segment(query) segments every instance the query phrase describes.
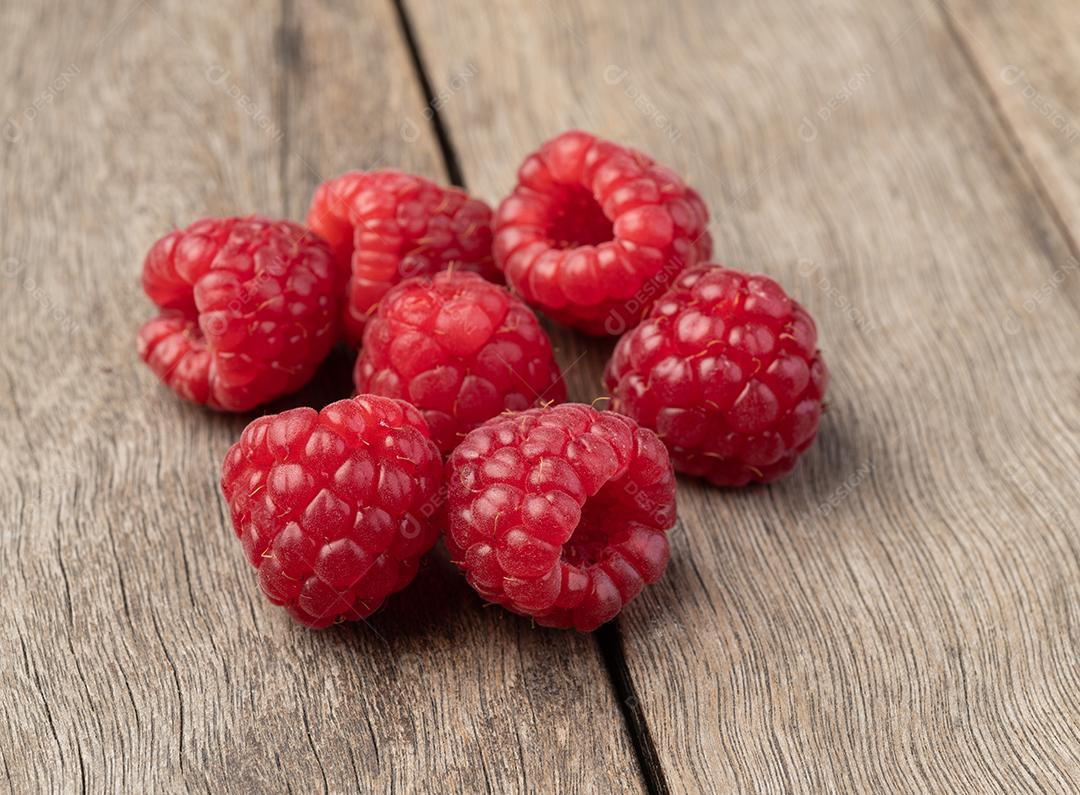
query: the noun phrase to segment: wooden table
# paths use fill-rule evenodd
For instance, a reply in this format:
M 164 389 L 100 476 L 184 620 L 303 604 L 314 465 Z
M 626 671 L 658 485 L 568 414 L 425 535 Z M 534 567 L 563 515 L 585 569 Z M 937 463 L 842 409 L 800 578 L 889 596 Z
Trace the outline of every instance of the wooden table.
M 1070 0 L 738 0 L 722 3 L 415 0 L 24 3 L 7 0 L 0 11 L 0 170 L 1 415 L 0 649 L 2 663 L 1 782 L 14 791 L 329 790 L 499 792 L 1063 792 L 1080 788 L 1080 5 Z M 215 415 L 175 400 L 136 359 L 133 335 L 151 308 L 137 286 L 141 257 L 157 236 L 202 216 L 258 212 L 301 219 L 316 183 L 350 167 L 394 166 L 459 184 L 494 203 L 511 188 L 517 163 L 543 139 L 574 126 L 638 146 L 680 171 L 710 203 L 717 260 L 775 276 L 815 314 L 833 379 L 820 439 L 793 476 L 771 487 L 722 492 L 683 479 L 669 572 L 608 627 L 590 636 L 543 630 L 479 601 L 440 554 L 428 561 L 415 584 L 367 624 L 306 632 L 262 599 L 225 516 L 216 481 L 222 456 L 250 417 Z M 576 400 L 592 400 L 609 346 L 552 329 Z M 321 403 L 349 394 L 349 356 L 336 353 L 317 386 L 270 408 Z

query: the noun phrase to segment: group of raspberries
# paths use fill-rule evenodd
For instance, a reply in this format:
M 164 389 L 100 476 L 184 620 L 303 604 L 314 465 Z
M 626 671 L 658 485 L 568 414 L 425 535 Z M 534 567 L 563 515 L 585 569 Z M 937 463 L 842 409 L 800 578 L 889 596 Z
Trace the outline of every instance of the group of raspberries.
M 138 353 L 163 382 L 185 399 L 223 411 L 245 412 L 304 386 L 339 340 L 360 349 L 353 374 L 358 395 L 321 409 L 298 408 L 254 419 L 226 455 L 220 480 L 237 535 L 267 597 L 312 628 L 365 617 L 413 580 L 421 557 L 442 537 L 454 562 L 481 597 L 544 625 L 589 631 L 609 620 L 664 570 L 670 554 L 666 534 L 676 521 L 675 469 L 725 487 L 769 482 L 787 473 L 816 436 L 827 378 L 811 317 L 772 280 L 709 264 L 712 246 L 704 202 L 675 173 L 638 152 L 577 130 L 551 139 L 523 161 L 516 186 L 495 212 L 465 192 L 397 171 L 350 172 L 320 184 L 305 225 L 259 217 L 204 219 L 160 239 L 145 258 L 141 284 L 161 311 L 138 332 Z M 609 410 L 566 401 L 566 389 L 548 338 L 533 309 L 592 336 L 621 334 L 604 375 Z

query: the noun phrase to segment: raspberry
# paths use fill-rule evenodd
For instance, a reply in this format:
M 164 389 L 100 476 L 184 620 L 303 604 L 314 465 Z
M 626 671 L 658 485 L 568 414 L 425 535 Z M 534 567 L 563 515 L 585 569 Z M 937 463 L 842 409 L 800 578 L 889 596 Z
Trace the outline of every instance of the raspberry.
M 368 323 L 354 375 L 357 390 L 408 400 L 422 411 L 442 452 L 447 455 L 468 431 L 505 410 L 523 410 L 540 403 L 565 401 L 566 393 L 561 373 L 553 358 L 550 342 L 530 309 L 503 288 L 486 281 L 474 273 L 443 272 L 431 277 L 416 277 L 400 283 L 382 299 L 376 316 Z
M 575 403 L 497 417 L 468 434 L 447 460 L 446 545 L 470 584 L 482 597 L 545 625 L 590 631 L 612 618 L 648 584 L 660 578 L 669 556 L 666 532 L 675 522 L 675 479 L 666 449 L 655 434 L 622 416 Z
M 163 312 L 143 325 L 138 334 L 139 354 L 161 380 L 183 398 L 218 409 L 241 412 L 300 388 L 308 381 L 337 339 L 341 282 L 326 244 L 296 224 L 257 217 L 202 220 L 157 240 L 143 264 L 142 288 Z
M 437 541 L 438 531 L 433 518 L 440 508 L 442 478 L 441 458 L 418 411 L 403 401 L 367 395 L 331 404 L 319 412 L 307 407 L 261 417 L 250 423 L 224 459 L 221 483 L 235 529 L 250 563 L 257 568 L 260 587 L 272 603 L 283 606 L 301 623 L 318 628 L 340 621 L 362 619 L 378 609 L 386 597 L 412 582 L 420 559 Z
M 551 140 L 526 159 L 518 173 L 518 183 L 496 212 L 494 254 L 509 283 L 530 303 L 556 319 L 593 335 L 618 334 L 634 325 L 655 298 L 685 268 L 708 259 L 711 253 L 707 211 L 699 196 L 674 173 L 644 155 L 580 131 L 568 131 Z
M 676 469 L 721 485 L 736 486 L 752 482 L 770 482 L 789 472 L 816 436 L 828 377 L 825 363 L 816 347 L 817 335 L 813 319 L 772 280 L 707 264 L 684 272 L 638 327 L 621 337 L 605 372 L 605 384 L 612 399 L 612 408 L 655 430 L 666 443 Z
M 442 187 L 418 176 L 390 170 L 366 172 L 349 172 L 321 184 L 316 191 L 306 219 L 309 227 L 329 242 L 339 265 L 351 274 L 344 317 L 344 336 L 354 346 L 361 343 L 364 326 L 385 293 L 396 283 L 411 276 L 428 275 L 452 267 L 474 271 L 491 280 L 502 282 L 502 276 L 491 259 L 491 208 L 459 189 Z

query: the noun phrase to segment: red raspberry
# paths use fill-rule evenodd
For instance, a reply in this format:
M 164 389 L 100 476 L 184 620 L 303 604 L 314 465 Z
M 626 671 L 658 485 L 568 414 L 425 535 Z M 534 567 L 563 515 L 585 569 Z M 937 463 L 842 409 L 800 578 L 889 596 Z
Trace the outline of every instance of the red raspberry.
M 469 434 L 447 461 L 447 546 L 470 584 L 482 597 L 545 625 L 589 631 L 611 619 L 648 584 L 660 578 L 670 555 L 666 535 L 676 519 L 674 474 L 665 448 L 654 433 L 619 415 L 575 403 L 497 417 Z
M 812 318 L 771 279 L 706 264 L 683 273 L 637 328 L 622 336 L 606 369 L 605 383 L 613 401 L 611 407 L 656 430 L 668 447 L 676 469 L 720 485 L 741 486 L 751 481 L 770 482 L 787 473 L 816 437 L 828 373 L 816 345 L 816 329 Z
M 527 158 L 519 170 L 517 186 L 496 212 L 494 255 L 510 284 L 530 303 L 560 321 L 596 335 L 618 334 L 633 326 L 652 302 L 683 269 L 709 258 L 711 251 L 707 211 L 699 196 L 674 173 L 642 154 L 580 131 L 568 131 L 551 140 Z
M 362 619 L 377 610 L 387 596 L 407 586 L 415 576 L 419 560 L 437 541 L 436 517 L 442 496 L 441 458 L 418 411 L 403 401 L 365 395 L 331 404 L 319 412 L 307 407 L 261 417 L 250 423 L 225 457 L 221 482 L 235 529 L 249 561 L 258 569 L 260 586 L 271 602 L 283 606 L 301 623 L 318 628 L 340 621 Z
M 491 208 L 457 188 L 445 188 L 418 176 L 390 170 L 366 172 L 349 172 L 321 184 L 316 191 L 306 219 L 309 227 L 329 242 L 340 265 L 351 274 L 344 318 L 345 340 L 359 346 L 365 324 L 389 288 L 405 278 L 431 274 L 449 268 L 474 271 L 491 280 L 502 282 L 502 277 L 491 258 Z
M 152 370 L 181 397 L 219 410 L 244 411 L 300 388 L 308 381 L 337 339 L 341 282 L 326 244 L 296 223 L 251 217 L 202 220 L 157 240 L 145 259 L 142 276 L 143 291 L 164 311 L 143 325 L 138 335 L 139 354 Z
M 468 431 L 505 410 L 522 410 L 541 403 L 565 401 L 566 391 L 559 368 L 553 358 L 550 342 L 531 310 L 503 288 L 488 282 L 473 273 L 443 272 L 431 277 L 417 277 L 401 283 L 384 297 L 374 318 L 368 323 L 354 375 L 357 390 L 408 400 L 421 410 L 441 451 L 447 455 Z

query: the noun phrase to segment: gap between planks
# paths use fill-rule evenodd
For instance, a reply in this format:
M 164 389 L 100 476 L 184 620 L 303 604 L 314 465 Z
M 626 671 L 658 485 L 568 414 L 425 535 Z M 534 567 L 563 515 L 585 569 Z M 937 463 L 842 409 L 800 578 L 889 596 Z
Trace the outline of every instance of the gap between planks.
M 670 791 L 644 714 L 640 708 L 635 689 L 626 661 L 617 619 L 597 630 L 594 636 L 605 669 L 638 763 L 640 775 L 651 795 L 667 795 Z M 466 188 L 457 153 L 448 130 L 440 112 L 419 44 L 403 0 L 392 0 L 403 38 L 409 52 L 416 76 L 422 90 L 427 110 L 426 116 L 436 137 L 447 174 L 452 185 Z
M 1019 132 L 1007 113 L 972 45 L 962 30 L 963 26 L 946 4 L 946 0 L 935 0 L 935 4 L 942 15 L 944 24 L 959 51 L 1024 172 L 1030 181 L 1033 190 L 1060 234 L 1070 254 L 1076 261 L 1080 262 L 1080 245 L 1069 226 L 1060 207 L 1054 200 L 1043 177 L 1024 144 Z
M 410 56 L 414 71 L 421 88 L 428 113 L 426 115 L 437 141 L 448 179 L 452 185 L 464 188 L 464 181 L 458 157 L 446 126 L 443 121 L 414 30 L 402 0 L 391 0 L 396 13 L 402 37 Z

